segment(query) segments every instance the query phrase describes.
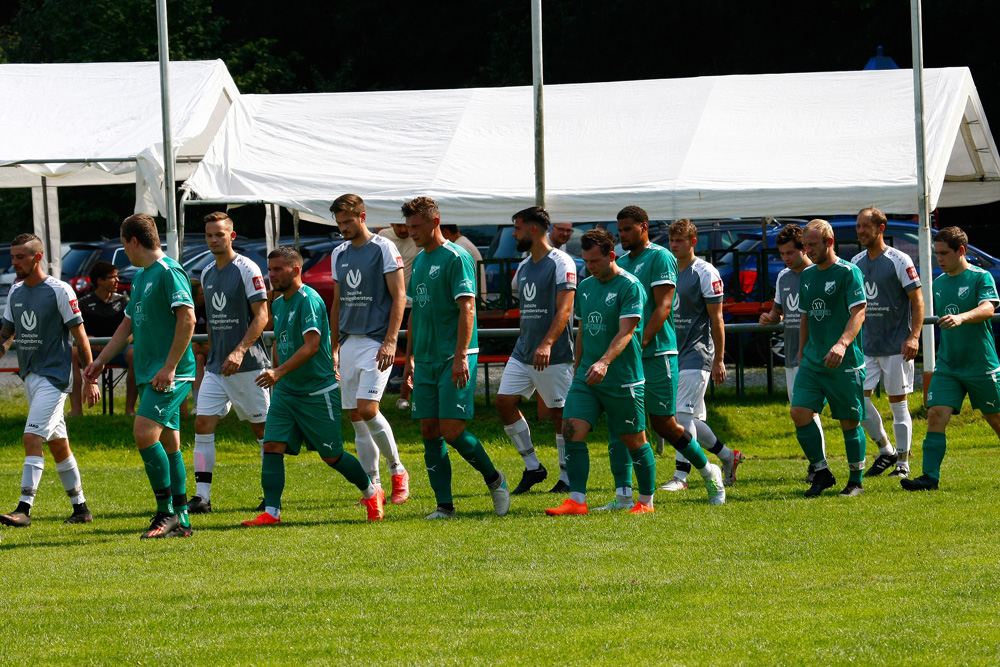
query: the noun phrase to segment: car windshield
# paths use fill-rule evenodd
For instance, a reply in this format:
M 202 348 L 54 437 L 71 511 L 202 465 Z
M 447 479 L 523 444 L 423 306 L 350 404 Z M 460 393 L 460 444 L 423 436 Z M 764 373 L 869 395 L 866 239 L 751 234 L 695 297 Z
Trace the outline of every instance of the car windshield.
M 79 276 L 82 268 L 89 262 L 97 250 L 92 247 L 71 247 L 69 251 L 64 256 L 62 262 L 62 275 L 67 278 L 71 278 Z
M 742 253 L 751 252 L 757 250 L 761 243 L 760 238 L 744 238 L 731 247 L 729 251 L 716 263 L 716 265 L 733 264 L 734 260 L 734 251 Z

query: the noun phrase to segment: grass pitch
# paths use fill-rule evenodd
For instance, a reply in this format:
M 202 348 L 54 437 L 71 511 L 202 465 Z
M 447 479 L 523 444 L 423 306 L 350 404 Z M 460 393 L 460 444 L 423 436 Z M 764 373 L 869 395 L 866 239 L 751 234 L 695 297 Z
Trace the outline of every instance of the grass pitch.
M 282 526 L 242 530 L 259 498 L 259 460 L 248 427 L 229 417 L 220 425 L 212 514 L 193 517 L 195 536 L 187 540 L 139 541 L 155 508 L 139 456 L 131 443 L 131 419 L 93 415 L 68 422 L 94 524 L 62 526 L 70 508 L 49 457 L 30 529 L 2 529 L 0 611 L 6 636 L 0 644 L 0 664 L 232 664 L 573 665 L 996 664 L 1000 650 L 1000 572 L 995 435 L 971 409 L 952 421 L 940 492 L 908 495 L 889 477 L 866 481 L 863 497 L 803 500 L 805 466 L 782 396 L 753 395 L 741 401 L 722 389 L 712 403 L 710 422 L 724 441 L 748 454 L 724 507 L 710 508 L 700 484 L 677 494 L 658 493 L 656 514 L 545 517 L 542 510 L 563 500 L 540 491 L 515 498 L 508 517 L 495 518 L 483 480 L 453 452 L 458 521 L 423 522 L 434 505 L 423 464 L 418 429 L 405 415 L 387 406 L 411 479 L 412 499 L 404 506 L 390 506 L 383 524 L 367 524 L 355 489 L 311 453 L 288 459 Z M 23 452 L 20 442 L 25 414 L 23 391 L 0 397 L 0 505 L 7 512 L 16 504 Z M 492 409 L 480 404 L 471 427 L 514 486 L 523 467 Z M 605 503 L 613 493 L 601 428 L 591 439 L 591 507 Z M 557 467 L 551 424 L 537 424 L 528 412 L 551 487 Z M 825 421 L 829 452 L 839 488 L 848 480 L 842 437 L 835 422 Z M 190 420 L 183 428 L 190 494 L 194 488 L 190 454 L 193 432 Z M 926 426 L 914 398 L 916 456 Z M 674 470 L 670 458 L 657 458 L 661 484 Z

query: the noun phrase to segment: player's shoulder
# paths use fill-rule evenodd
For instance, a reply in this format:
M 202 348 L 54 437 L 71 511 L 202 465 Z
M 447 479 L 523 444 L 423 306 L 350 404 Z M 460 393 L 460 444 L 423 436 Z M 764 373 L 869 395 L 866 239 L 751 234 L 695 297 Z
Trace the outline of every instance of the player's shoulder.
M 241 274 L 246 275 L 261 275 L 260 267 L 253 261 L 244 255 L 236 254 L 232 261 L 232 264 L 237 267 Z
M 67 283 L 52 276 L 46 276 L 42 283 L 46 288 L 50 289 L 58 295 L 63 296 L 70 301 L 77 300 L 77 296 L 75 290 Z
M 591 275 L 585 278 L 579 283 L 578 288 L 578 292 L 586 292 L 592 290 L 597 285 L 597 281 L 595 277 Z
M 576 264 L 574 259 L 569 254 L 562 250 L 553 248 L 548 254 L 546 258 L 550 260 L 558 267 L 572 268 L 575 273 Z
M 388 252 L 394 254 L 398 254 L 398 249 L 395 243 L 383 236 L 379 235 L 373 235 L 370 240 L 370 242 L 384 252 Z M 351 245 L 350 242 L 345 242 L 336 247 L 335 251 L 343 249 L 347 246 Z
M 862 273 L 860 268 L 858 265 L 848 261 L 843 258 L 838 258 L 836 262 L 830 267 L 836 271 L 841 272 L 845 272 L 861 277 Z
M 857 265 L 867 257 L 867 250 L 865 249 L 855 255 L 851 258 L 850 263 Z
M 691 265 L 692 270 L 698 275 L 702 277 L 709 276 L 714 278 L 720 276 L 718 269 L 711 263 L 697 256 Z
M 640 289 L 643 289 L 643 283 L 631 273 L 627 271 L 622 270 L 619 274 L 626 282 Z
M 667 258 L 674 258 L 673 253 L 667 248 L 656 243 L 650 242 L 647 246 L 647 250 L 657 255 L 661 255 Z
M 776 285 L 782 282 L 783 278 L 787 278 L 789 273 L 793 272 L 790 268 L 786 267 L 779 272 L 776 279 Z
M 450 241 L 446 241 L 441 247 L 445 249 L 452 257 L 459 259 L 467 258 L 472 259 L 471 254 L 459 245 Z

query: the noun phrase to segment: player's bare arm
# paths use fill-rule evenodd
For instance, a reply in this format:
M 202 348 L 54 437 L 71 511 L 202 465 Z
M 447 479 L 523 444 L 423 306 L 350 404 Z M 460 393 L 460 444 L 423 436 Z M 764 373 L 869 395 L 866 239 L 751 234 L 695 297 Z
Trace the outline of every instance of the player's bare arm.
M 376 360 L 379 370 L 383 371 L 388 368 L 394 363 L 398 337 L 398 333 L 401 327 L 406 305 L 404 274 L 401 269 L 385 274 L 386 285 L 392 297 L 392 306 L 385 338 L 376 355 Z
M 334 281 L 332 302 L 329 315 L 330 341 L 333 365 L 335 370 L 339 372 L 339 307 L 340 297 L 339 282 Z
M 979 323 L 989 320 L 993 316 L 995 309 L 991 302 L 983 302 L 974 309 L 954 315 L 946 315 L 938 320 L 939 326 L 943 329 L 952 329 L 967 323 Z
M 468 349 L 471 341 L 475 312 L 475 304 L 473 296 L 459 296 L 456 300 L 460 310 L 458 325 L 457 340 L 452 372 L 452 380 L 456 387 L 463 388 L 467 385 L 470 379 L 470 373 L 468 359 Z
M 83 323 L 70 328 L 70 332 L 74 339 L 81 366 L 85 368 L 92 363 L 92 354 L 90 344 Z M 97 383 L 85 379 L 85 385 L 83 389 L 83 397 L 89 407 L 94 406 L 99 401 L 101 396 L 99 387 Z
M 8 351 L 14 339 L 15 331 L 13 326 L 3 325 L 0 329 L 0 358 L 2 358 Z
M 174 335 L 170 350 L 162 368 L 156 374 L 151 381 L 154 390 L 163 391 L 169 390 L 174 381 L 177 365 L 187 349 L 193 335 L 196 323 L 196 318 L 193 307 L 185 305 L 179 305 L 174 310 L 176 317 L 176 322 Z
M 250 304 L 253 316 L 246 333 L 238 345 L 227 357 L 221 367 L 222 376 L 230 376 L 238 372 L 242 364 L 244 356 L 259 338 L 263 332 L 269 318 L 266 300 L 260 300 Z
M 783 318 L 783 311 L 773 307 L 770 311 L 761 314 L 759 320 L 759 324 L 763 326 L 767 326 L 779 324 Z
M 120 324 L 109 342 L 101 351 L 97 358 L 82 371 L 86 381 L 96 383 L 106 364 L 125 349 L 132 337 L 132 322 L 129 317 L 125 317 Z
M 639 317 L 626 317 L 619 320 L 619 331 L 613 339 L 604 355 L 588 369 L 586 376 L 588 385 L 594 385 L 600 383 L 606 375 L 608 367 L 622 353 L 629 343 L 639 323 Z
M 644 327 L 642 339 L 642 346 L 643 350 L 652 341 L 663 326 L 669 316 L 671 311 L 675 286 L 667 284 L 653 286 L 653 295 L 654 307 Z
M 832 369 L 839 368 L 843 360 L 846 349 L 853 341 L 861 330 L 865 317 L 865 303 L 861 303 L 854 306 L 851 310 L 851 314 L 844 331 L 841 336 L 824 358 L 824 363 L 826 367 Z
M 908 294 L 911 307 L 911 319 L 910 334 L 904 343 L 902 351 L 902 355 L 907 362 L 916 358 L 919 348 L 920 335 L 922 329 L 925 310 L 921 288 L 911 290 Z
M 724 360 L 725 344 L 725 333 L 721 303 L 710 303 L 705 305 L 708 313 L 711 326 L 711 334 L 714 346 L 714 358 L 712 370 L 712 374 L 713 382 L 717 385 L 723 384 L 727 376 Z
M 533 363 L 535 370 L 541 371 L 549 366 L 552 346 L 564 330 L 571 315 L 573 307 L 575 292 L 571 290 L 565 290 L 556 294 L 556 306 L 554 316 L 550 326 L 534 354 Z
M 407 333 L 406 338 L 407 342 L 405 355 L 404 368 L 402 382 L 404 385 L 410 383 L 413 375 L 413 363 L 414 318 L 412 311 L 407 325 Z
M 303 334 L 303 345 L 288 359 L 275 368 L 263 370 L 254 382 L 259 386 L 265 388 L 273 388 L 282 377 L 299 368 L 320 350 L 320 335 L 318 331 L 311 330 Z
M 578 326 L 575 336 L 574 359 L 574 374 L 581 362 L 582 358 L 583 341 L 582 336 L 582 328 Z

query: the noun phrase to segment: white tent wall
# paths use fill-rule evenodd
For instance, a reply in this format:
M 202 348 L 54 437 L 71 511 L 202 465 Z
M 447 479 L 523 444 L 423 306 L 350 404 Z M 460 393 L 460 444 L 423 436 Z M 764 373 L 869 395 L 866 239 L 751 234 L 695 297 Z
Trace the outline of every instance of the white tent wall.
M 912 71 L 898 70 L 716 77 L 546 86 L 546 206 L 557 221 L 609 220 L 624 204 L 638 204 L 660 219 L 778 215 L 851 214 L 869 204 L 891 213 L 910 214 L 917 208 L 916 161 L 913 139 Z M 462 224 L 498 224 L 534 201 L 532 88 L 512 88 L 263 96 L 243 96 L 234 106 L 188 185 L 198 198 L 230 202 L 267 201 L 329 221 L 328 204 L 343 192 L 356 192 L 365 199 L 370 221 L 380 225 L 399 220 L 399 204 L 418 194 L 436 198 L 445 220 Z M 928 69 L 925 74 L 930 202 L 958 206 L 1000 200 L 1000 162 L 968 68 Z

